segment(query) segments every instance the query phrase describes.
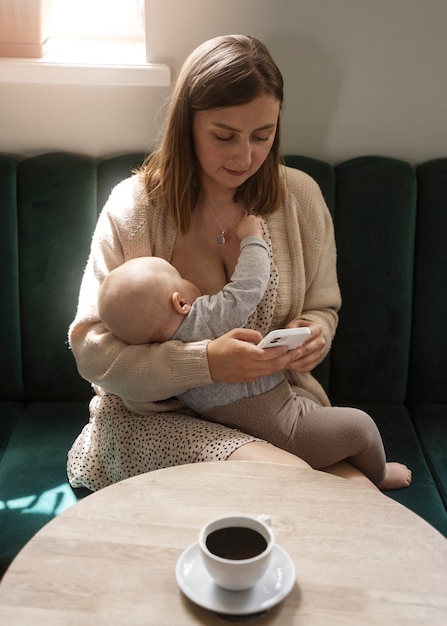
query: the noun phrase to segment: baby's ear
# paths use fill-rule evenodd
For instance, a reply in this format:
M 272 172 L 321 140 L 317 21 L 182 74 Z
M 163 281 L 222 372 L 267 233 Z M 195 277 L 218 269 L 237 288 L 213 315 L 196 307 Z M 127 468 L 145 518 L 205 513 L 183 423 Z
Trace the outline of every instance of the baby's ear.
M 179 292 L 174 292 L 171 297 L 172 304 L 176 312 L 182 315 L 186 315 L 190 312 L 191 308 L 190 304 L 186 302 L 186 300 L 182 298 Z

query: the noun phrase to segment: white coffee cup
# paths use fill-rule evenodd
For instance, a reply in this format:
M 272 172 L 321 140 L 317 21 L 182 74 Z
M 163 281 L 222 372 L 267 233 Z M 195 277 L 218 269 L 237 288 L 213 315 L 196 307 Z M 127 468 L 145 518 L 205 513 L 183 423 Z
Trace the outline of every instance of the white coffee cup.
M 201 528 L 198 541 L 204 565 L 217 585 L 225 589 L 235 591 L 248 589 L 254 585 L 263 575 L 267 569 L 275 542 L 274 534 L 270 526 L 270 519 L 264 515 L 253 517 L 247 515 L 237 514 L 214 519 Z

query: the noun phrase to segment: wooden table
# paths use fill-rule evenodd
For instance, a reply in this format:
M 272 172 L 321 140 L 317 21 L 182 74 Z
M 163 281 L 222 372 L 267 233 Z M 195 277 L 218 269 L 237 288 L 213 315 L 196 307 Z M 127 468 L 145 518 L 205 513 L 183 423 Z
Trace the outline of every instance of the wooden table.
M 238 462 L 221 462 L 182 466 L 153 472 L 121 482 L 89 496 L 63 513 L 38 532 L 15 559 L 0 585 L 0 623 L 9 626 L 79 626 L 188 625 L 225 626 L 223 618 L 194 604 L 183 595 L 176 582 L 175 566 L 181 552 L 196 540 L 201 524 L 219 515 L 235 512 L 270 514 L 278 544 L 288 552 L 296 566 L 296 582 L 288 597 L 255 622 L 262 626 L 269 624 L 288 625 L 416 625 L 447 624 L 447 540 L 415 514 L 383 495 L 323 473 L 279 465 Z

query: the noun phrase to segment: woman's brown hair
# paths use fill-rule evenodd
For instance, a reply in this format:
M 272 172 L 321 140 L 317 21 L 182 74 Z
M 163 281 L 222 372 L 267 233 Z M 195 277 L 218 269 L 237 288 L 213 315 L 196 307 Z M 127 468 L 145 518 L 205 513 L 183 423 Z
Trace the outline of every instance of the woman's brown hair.
M 163 138 L 159 147 L 149 158 L 143 169 L 145 186 L 150 198 L 166 205 L 179 231 L 184 234 L 189 231 L 192 211 L 197 204 L 200 188 L 199 170 L 194 150 L 192 128 L 195 111 L 235 106 L 247 103 L 262 95 L 273 95 L 282 105 L 283 99 L 283 82 L 282 75 L 265 46 L 254 37 L 242 35 L 231 35 L 214 38 L 204 43 L 191 53 L 181 69 L 170 99 Z M 281 189 L 279 175 L 279 141 L 280 133 L 279 121 L 273 145 L 268 156 L 259 170 L 238 188 L 235 198 L 250 207 L 255 206 L 256 214 L 265 215 L 276 210 L 281 202 Z

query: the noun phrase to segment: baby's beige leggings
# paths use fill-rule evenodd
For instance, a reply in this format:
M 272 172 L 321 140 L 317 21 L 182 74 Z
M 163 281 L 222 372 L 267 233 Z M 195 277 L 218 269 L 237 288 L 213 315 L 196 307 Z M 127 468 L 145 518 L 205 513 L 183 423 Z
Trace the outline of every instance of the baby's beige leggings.
M 267 393 L 239 400 L 230 404 L 214 408 L 206 415 L 206 419 L 226 425 L 267 441 L 280 448 L 289 451 L 307 462 L 315 469 L 322 469 L 346 459 L 361 471 L 376 485 L 384 479 L 386 467 L 386 458 L 381 436 L 375 423 L 369 415 L 360 409 L 345 407 L 323 407 L 313 400 L 299 395 L 299 390 L 295 390 L 285 381 Z

